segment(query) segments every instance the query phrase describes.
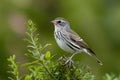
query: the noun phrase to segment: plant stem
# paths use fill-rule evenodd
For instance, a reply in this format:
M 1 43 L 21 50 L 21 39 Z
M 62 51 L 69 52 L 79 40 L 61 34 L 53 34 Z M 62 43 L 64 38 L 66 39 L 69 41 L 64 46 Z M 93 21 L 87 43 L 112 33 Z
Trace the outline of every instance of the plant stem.
M 42 63 L 47 72 L 51 75 L 50 76 L 54 78 L 54 80 L 57 80 L 53 74 L 52 74 L 44 63 L 42 60 Z

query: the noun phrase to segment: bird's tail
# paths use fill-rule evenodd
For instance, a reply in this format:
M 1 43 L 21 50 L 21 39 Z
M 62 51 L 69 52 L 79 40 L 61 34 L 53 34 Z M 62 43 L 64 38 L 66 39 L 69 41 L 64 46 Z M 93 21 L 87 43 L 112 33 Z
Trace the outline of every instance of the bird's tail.
M 96 60 L 98 64 L 103 65 L 102 61 L 95 55 L 93 53 L 92 55 Z
M 101 65 L 103 65 L 102 61 L 98 58 L 94 52 L 89 48 L 84 51 L 87 53 L 95 59 L 96 59 L 97 63 Z

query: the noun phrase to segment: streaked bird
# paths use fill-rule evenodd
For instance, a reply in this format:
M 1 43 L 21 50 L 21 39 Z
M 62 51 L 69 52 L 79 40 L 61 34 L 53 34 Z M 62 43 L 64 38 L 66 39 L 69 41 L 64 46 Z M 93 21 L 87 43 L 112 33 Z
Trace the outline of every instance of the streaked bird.
M 94 57 L 99 64 L 102 65 L 102 63 L 98 58 L 96 55 L 84 41 L 79 35 L 70 28 L 70 24 L 69 23 L 66 19 L 59 17 L 57 18 L 55 18 L 55 19 L 51 21 L 54 25 L 55 29 L 54 32 L 54 36 L 56 41 L 60 48 L 67 52 L 72 53 L 73 53 L 72 56 L 65 62 L 68 63 L 71 59 L 72 61 L 73 56 L 78 53 L 83 52 L 84 52 L 93 57 Z

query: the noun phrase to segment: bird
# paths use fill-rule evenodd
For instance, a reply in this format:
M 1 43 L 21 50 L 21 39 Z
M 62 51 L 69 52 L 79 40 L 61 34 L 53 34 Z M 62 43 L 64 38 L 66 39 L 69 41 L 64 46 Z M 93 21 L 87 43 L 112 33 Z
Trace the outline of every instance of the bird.
M 69 23 L 66 19 L 61 17 L 58 17 L 56 18 L 50 22 L 53 23 L 54 27 L 55 27 L 54 32 L 54 36 L 57 43 L 59 47 L 63 50 L 67 52 L 72 53 L 72 56 L 64 63 L 68 63 L 71 59 L 72 61 L 72 59 L 74 56 L 75 55 L 82 52 L 86 53 L 91 56 L 101 65 L 103 65 L 101 61 L 96 55 L 93 51 L 83 39 L 74 31 L 70 28 L 70 24 Z

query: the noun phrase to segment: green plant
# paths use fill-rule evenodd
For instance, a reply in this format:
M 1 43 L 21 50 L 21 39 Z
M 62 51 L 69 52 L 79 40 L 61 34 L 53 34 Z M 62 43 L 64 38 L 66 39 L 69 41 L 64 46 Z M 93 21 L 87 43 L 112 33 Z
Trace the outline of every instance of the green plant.
M 13 77 L 7 77 L 11 80 L 20 80 L 19 77 L 18 65 L 19 64 L 15 62 L 16 56 L 15 55 L 11 56 L 9 57 L 11 58 L 6 59 L 11 63 L 7 65 L 12 69 L 9 71 L 7 72 L 13 75 Z
M 120 80 L 120 74 L 117 78 L 116 75 L 112 73 L 113 74 L 109 74 L 107 72 L 103 78 L 103 80 Z
M 25 54 L 28 58 L 32 59 L 31 60 L 22 64 L 23 67 L 27 67 L 25 68 L 28 69 L 28 73 L 20 75 L 19 72 L 18 67 L 19 67 L 17 62 L 15 60 L 16 56 L 14 55 L 9 57 L 8 59 L 9 63 L 9 67 L 12 69 L 9 71 L 8 72 L 13 75 L 9 77 L 9 79 L 14 80 L 95 80 L 95 76 L 92 73 L 88 67 L 89 66 L 85 66 L 75 63 L 73 64 L 72 62 L 67 64 L 64 64 L 68 57 L 64 56 L 60 58 L 61 59 L 55 61 L 51 59 L 54 57 L 51 53 L 51 52 L 46 49 L 47 47 L 51 45 L 52 44 L 47 44 L 43 46 L 42 45 L 39 41 L 39 35 L 36 30 L 35 25 L 30 19 L 27 23 L 27 29 L 26 33 L 27 37 L 24 40 L 28 43 L 27 47 L 28 47 L 27 53 Z

